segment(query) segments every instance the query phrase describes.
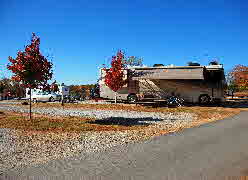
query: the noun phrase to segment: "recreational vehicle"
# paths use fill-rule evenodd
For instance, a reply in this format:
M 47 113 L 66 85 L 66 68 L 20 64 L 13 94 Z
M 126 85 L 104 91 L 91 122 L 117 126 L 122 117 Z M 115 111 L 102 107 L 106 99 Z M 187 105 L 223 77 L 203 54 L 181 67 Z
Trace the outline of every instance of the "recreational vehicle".
M 171 66 L 149 67 L 141 67 L 129 68 L 124 70 L 125 78 L 127 80 L 127 84 L 122 87 L 117 93 L 117 98 L 122 100 L 126 100 L 132 102 L 140 101 L 148 99 L 165 99 L 171 95 L 175 95 L 183 98 L 185 102 L 207 104 L 212 101 L 219 102 L 224 102 L 224 95 L 225 79 L 223 65 L 210 65 L 208 66 Z M 99 83 L 100 89 L 100 97 L 114 100 L 115 94 L 105 83 L 106 69 L 100 69 L 100 79 Z

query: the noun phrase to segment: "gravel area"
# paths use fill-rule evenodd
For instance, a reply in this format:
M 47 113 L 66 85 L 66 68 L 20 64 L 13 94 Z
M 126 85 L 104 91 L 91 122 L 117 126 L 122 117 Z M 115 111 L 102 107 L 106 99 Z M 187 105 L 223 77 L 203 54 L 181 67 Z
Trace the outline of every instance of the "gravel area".
M 158 123 L 155 121 L 168 120 L 174 120 L 178 119 L 183 120 L 187 120 L 187 121 L 192 118 L 192 114 L 188 113 L 176 113 L 177 116 L 175 116 L 175 113 L 168 113 L 146 112 L 127 111 L 121 110 L 93 110 L 95 109 L 89 110 L 75 109 L 69 108 L 71 109 L 53 108 L 32 108 L 32 112 L 34 113 L 43 114 L 51 116 L 69 116 L 84 117 L 100 119 L 119 118 L 139 119 L 143 118 L 144 119 L 149 119 L 150 124 L 151 122 Z M 29 111 L 28 107 L 13 106 L 3 105 L 5 106 L 0 106 L 0 110 L 4 110 L 11 111 L 15 112 L 28 113 Z M 150 120 L 152 119 L 153 121 Z
M 19 130 L 0 129 L 1 133 L 0 140 L 1 147 L 0 156 L 0 175 L 5 172 L 9 170 L 20 169 L 29 166 L 33 166 L 48 162 L 49 161 L 57 159 L 65 158 L 78 155 L 78 154 L 89 155 L 95 152 L 105 151 L 115 146 L 120 145 L 124 146 L 128 143 L 138 142 L 149 138 L 144 133 L 136 131 L 131 131 L 115 132 L 111 131 L 97 132 L 90 132 L 78 134 L 69 133 L 59 134 L 52 133 L 42 134 L 23 134 L 23 132 Z
M 65 109 L 65 110 L 57 108 L 38 108 L 40 109 L 33 108 L 34 113 L 44 114 L 52 116 L 70 116 L 91 117 L 96 118 L 100 121 L 117 121 L 120 123 L 130 123 L 130 125 L 135 125 L 132 123 L 137 123 L 140 125 L 150 125 L 141 130 L 114 131 L 92 132 L 84 132 L 80 134 L 71 133 L 57 134 L 55 133 L 25 134 L 20 130 L 0 129 L 0 174 L 8 170 L 15 168 L 20 168 L 26 166 L 31 166 L 49 161 L 53 159 L 63 158 L 75 155 L 78 153 L 93 153 L 97 151 L 104 151 L 109 149 L 114 146 L 137 142 L 146 140 L 154 136 L 158 132 L 162 130 L 168 130 L 186 126 L 194 120 L 194 114 L 188 113 L 161 113 L 141 112 L 113 110 L 93 110 Z M 0 105 L 0 111 L 10 111 L 27 113 L 29 108 L 10 105 Z

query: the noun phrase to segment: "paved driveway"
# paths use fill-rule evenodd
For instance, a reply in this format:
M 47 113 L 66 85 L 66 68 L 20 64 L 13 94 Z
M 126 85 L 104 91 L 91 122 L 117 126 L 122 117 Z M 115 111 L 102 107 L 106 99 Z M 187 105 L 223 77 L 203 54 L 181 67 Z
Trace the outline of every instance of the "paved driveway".
M 179 133 L 175 133 L 158 137 L 140 144 L 131 144 L 126 147 L 117 147 L 108 152 L 93 154 L 95 155 L 74 157 L 66 160 L 58 160 L 36 167 L 28 168 L 13 172 L 7 172 L 8 176 L 18 175 L 13 179 L 26 179 L 21 176 L 43 176 L 38 179 L 48 179 L 48 176 L 60 176 L 60 179 L 74 179 L 79 179 L 82 175 L 86 179 L 96 175 L 101 176 L 101 179 L 120 179 L 124 176 L 128 176 L 127 179 L 167 179 L 171 180 L 180 179 L 184 180 L 203 179 L 220 179 L 219 176 L 240 175 L 248 175 L 248 112 L 242 112 L 238 115 L 224 120 L 194 128 L 187 129 Z M 73 176 L 73 178 L 68 178 L 68 176 Z

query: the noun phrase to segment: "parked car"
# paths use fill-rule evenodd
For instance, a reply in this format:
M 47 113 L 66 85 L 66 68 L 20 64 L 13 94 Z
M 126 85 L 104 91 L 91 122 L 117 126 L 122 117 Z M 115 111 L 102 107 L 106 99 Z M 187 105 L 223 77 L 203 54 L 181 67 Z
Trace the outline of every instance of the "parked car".
M 32 101 L 35 102 L 41 101 L 45 102 L 49 102 L 60 101 L 61 99 L 61 95 L 59 95 L 55 93 L 51 92 L 52 93 L 44 92 L 40 92 L 33 94 L 31 97 Z

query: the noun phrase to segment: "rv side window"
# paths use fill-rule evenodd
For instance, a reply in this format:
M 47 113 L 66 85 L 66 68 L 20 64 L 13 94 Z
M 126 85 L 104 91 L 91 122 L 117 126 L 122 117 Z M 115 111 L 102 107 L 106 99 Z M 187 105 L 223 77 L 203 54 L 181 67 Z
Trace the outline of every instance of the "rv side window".
M 208 82 L 219 82 L 223 80 L 223 72 L 221 71 L 207 71 L 205 74 L 205 80 Z

